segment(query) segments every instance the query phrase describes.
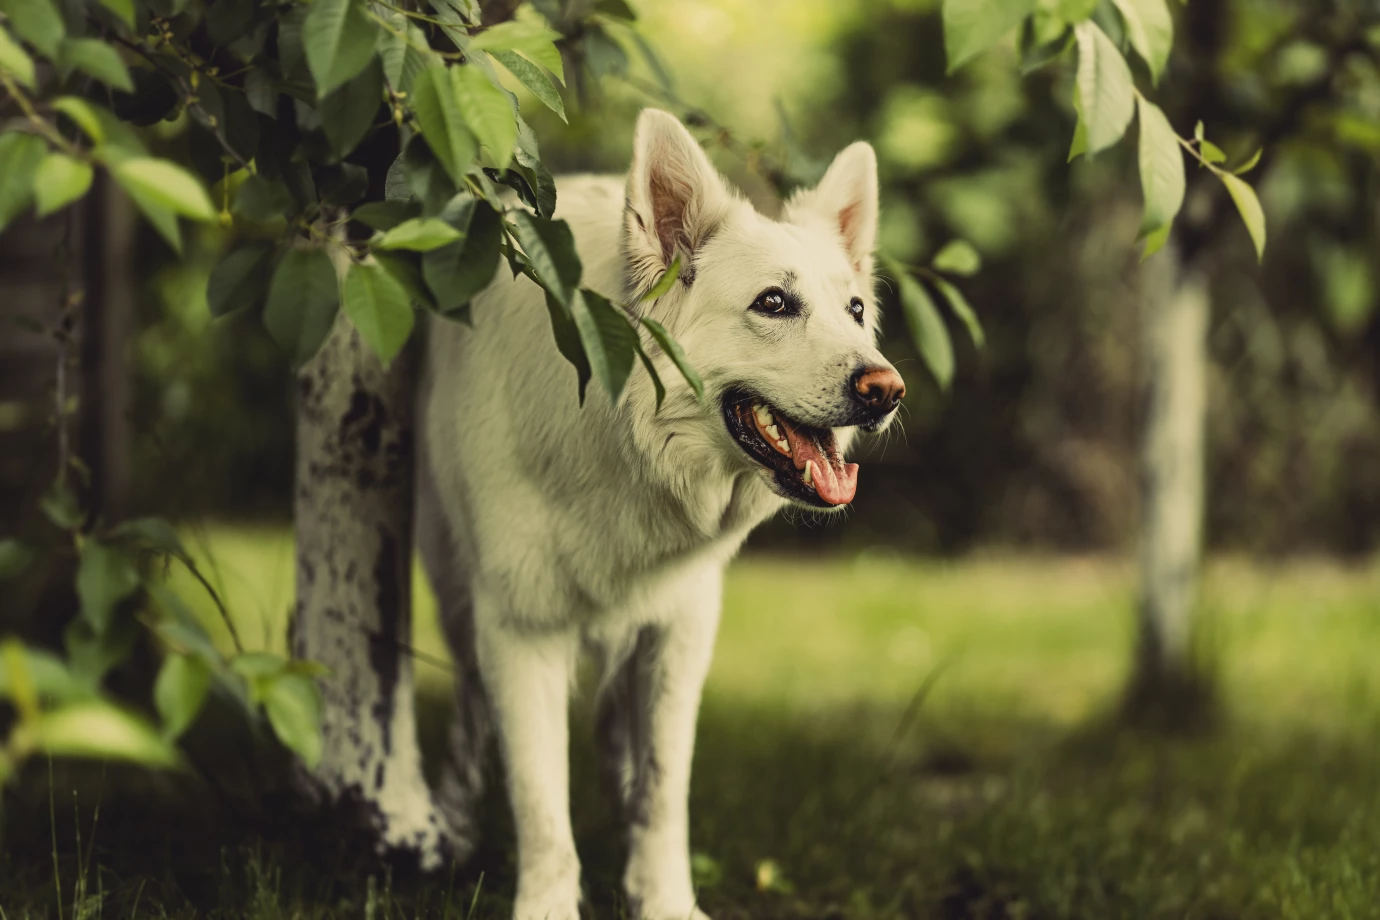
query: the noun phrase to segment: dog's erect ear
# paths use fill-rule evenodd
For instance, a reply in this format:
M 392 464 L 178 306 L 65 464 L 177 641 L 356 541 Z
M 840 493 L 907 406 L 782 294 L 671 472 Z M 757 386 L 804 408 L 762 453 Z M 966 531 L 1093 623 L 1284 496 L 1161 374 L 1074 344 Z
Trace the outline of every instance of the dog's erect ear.
M 634 152 L 628 179 L 626 227 L 629 257 L 637 274 L 657 273 L 680 255 L 683 269 L 688 269 L 690 258 L 722 220 L 733 196 L 696 141 L 675 117 L 661 110 L 649 109 L 642 111 L 635 129 Z
M 839 233 L 850 262 L 857 273 L 870 272 L 872 255 L 876 241 L 878 218 L 878 187 L 876 154 L 867 142 L 856 142 L 839 153 L 816 188 L 799 193 L 788 204 L 786 212 L 788 220 L 797 221 L 807 214 L 824 217 Z

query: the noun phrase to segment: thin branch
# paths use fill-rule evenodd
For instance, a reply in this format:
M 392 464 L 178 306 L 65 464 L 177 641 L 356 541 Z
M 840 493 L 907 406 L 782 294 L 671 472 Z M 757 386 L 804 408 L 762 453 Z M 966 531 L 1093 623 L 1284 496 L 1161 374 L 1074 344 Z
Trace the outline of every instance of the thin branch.
M 222 149 L 240 168 L 250 169 L 250 162 L 231 146 L 224 132 L 224 125 L 200 104 L 195 89 L 187 79 L 158 58 L 154 50 L 142 41 L 136 41 L 117 35 L 110 35 L 111 39 L 140 55 L 162 73 L 176 81 L 183 93 L 183 100 L 188 109 L 195 109 L 203 116 L 210 132 L 218 142 Z M 222 83 L 217 77 L 202 70 L 199 61 L 181 53 L 182 49 L 170 40 L 165 43 L 177 53 L 178 57 L 198 75 L 215 83 Z

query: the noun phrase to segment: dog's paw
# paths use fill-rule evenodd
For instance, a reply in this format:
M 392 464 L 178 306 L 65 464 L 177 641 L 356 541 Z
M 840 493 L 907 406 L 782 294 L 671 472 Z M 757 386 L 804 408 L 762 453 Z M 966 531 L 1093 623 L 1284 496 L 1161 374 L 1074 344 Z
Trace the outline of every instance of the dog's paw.
M 544 892 L 531 895 L 519 895 L 515 902 L 513 916 L 514 920 L 580 920 L 578 897 L 569 897 L 562 893 L 552 892 Z
M 513 916 L 514 920 L 579 920 L 580 888 L 580 871 L 578 859 L 572 854 L 541 861 L 520 871 Z
M 645 900 L 634 902 L 635 911 L 631 914 L 639 920 L 711 920 L 707 915 L 692 903 L 688 905 L 650 902 Z

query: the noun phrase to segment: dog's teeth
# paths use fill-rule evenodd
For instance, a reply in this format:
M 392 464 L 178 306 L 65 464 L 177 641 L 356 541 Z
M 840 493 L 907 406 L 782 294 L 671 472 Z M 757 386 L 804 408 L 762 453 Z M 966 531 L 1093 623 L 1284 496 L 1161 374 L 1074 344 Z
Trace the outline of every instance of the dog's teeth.
M 813 485 L 813 461 L 807 461 L 802 478 L 805 484 L 809 485 Z
M 757 421 L 764 427 L 771 425 L 774 421 L 770 411 L 760 404 L 756 404 L 753 410 Z
M 788 441 L 784 439 L 781 439 L 776 442 L 779 449 L 785 453 L 789 453 L 789 446 Z
M 766 425 L 766 430 L 773 440 L 779 441 L 782 439 L 781 434 L 778 428 L 775 424 Z

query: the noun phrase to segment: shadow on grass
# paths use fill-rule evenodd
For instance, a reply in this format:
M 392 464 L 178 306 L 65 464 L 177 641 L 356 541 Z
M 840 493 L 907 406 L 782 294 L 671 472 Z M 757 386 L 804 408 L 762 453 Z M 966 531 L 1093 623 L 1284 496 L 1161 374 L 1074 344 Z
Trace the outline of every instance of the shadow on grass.
M 1100 728 L 1067 734 L 1048 724 L 953 710 L 922 714 L 906 737 L 892 744 L 899 713 L 890 708 L 802 712 L 746 707 L 711 697 L 702 715 L 694 781 L 692 838 L 702 905 L 714 918 L 1032 918 L 1370 916 L 1380 892 L 1380 748 L 1298 729 L 1263 735 L 1225 724 L 1208 737 L 1172 739 Z M 259 750 L 240 727 L 206 724 L 190 741 L 223 780 L 220 793 L 189 774 L 155 776 L 124 768 L 58 764 L 34 764 L 6 797 L 0 899 L 7 918 L 60 916 L 65 917 L 368 918 L 506 918 L 513 882 L 510 829 L 501 795 L 489 797 L 486 844 L 471 864 L 424 878 L 402 865 L 381 866 L 358 840 L 292 811 L 279 755 Z M 581 740 L 574 751 L 573 801 L 590 917 L 620 917 L 621 836 L 596 783 L 593 750 Z M 423 699 L 422 734 L 432 747 L 446 718 L 443 703 Z

